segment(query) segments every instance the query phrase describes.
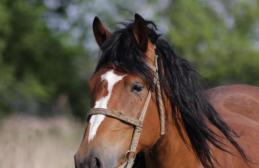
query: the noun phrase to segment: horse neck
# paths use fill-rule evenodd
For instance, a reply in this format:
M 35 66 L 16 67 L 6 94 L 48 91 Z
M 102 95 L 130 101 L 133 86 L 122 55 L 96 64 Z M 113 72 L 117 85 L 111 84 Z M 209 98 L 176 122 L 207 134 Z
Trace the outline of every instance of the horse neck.
M 187 168 L 201 167 L 201 164 L 200 164 L 192 150 L 190 143 L 186 137 L 186 141 L 185 143 L 179 134 L 177 129 L 174 123 L 170 103 L 167 101 L 165 101 L 166 115 L 166 132 L 151 149 L 146 151 L 146 159 L 147 163 L 146 167 L 153 168 L 153 167 L 166 168 L 176 168 L 180 167 Z

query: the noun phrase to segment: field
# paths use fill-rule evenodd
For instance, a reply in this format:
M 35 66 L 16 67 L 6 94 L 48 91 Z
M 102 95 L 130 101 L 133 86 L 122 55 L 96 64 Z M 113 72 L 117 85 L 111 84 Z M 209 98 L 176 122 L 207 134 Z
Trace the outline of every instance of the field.
M 74 120 L 63 117 L 59 117 L 44 119 L 35 117 L 27 116 L 14 115 L 0 121 L 0 168 L 73 168 L 74 166 L 73 156 L 75 153 L 80 143 L 81 137 L 83 133 L 83 127 L 80 123 Z

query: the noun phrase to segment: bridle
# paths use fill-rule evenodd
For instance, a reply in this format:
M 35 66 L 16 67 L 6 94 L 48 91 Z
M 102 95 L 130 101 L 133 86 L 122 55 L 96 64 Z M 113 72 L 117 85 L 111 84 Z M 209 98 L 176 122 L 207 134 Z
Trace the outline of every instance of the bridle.
M 92 117 L 90 116 L 101 114 L 106 116 L 112 118 L 116 119 L 130 125 L 134 126 L 134 130 L 133 135 L 131 142 L 130 148 L 126 153 L 126 157 L 127 161 L 122 165 L 118 167 L 121 168 L 132 168 L 134 164 L 134 159 L 135 161 L 137 147 L 139 142 L 141 133 L 143 128 L 143 124 L 150 102 L 152 96 L 152 92 L 153 91 L 149 90 L 143 106 L 139 117 L 137 119 L 132 117 L 126 116 L 125 116 L 122 112 L 111 109 L 105 108 L 92 108 L 88 114 L 88 118 Z M 154 81 L 156 88 L 156 92 L 160 117 L 160 134 L 161 136 L 165 134 L 165 111 L 163 102 L 162 98 L 162 94 L 160 85 L 158 69 L 158 56 L 159 55 L 155 54 L 155 65 L 153 65 L 149 64 L 149 67 L 153 70 L 155 74 L 154 77 Z
M 122 112 L 111 109 L 105 108 L 92 108 L 88 114 L 88 118 L 92 117 L 90 116 L 101 114 L 111 118 L 113 118 L 126 123 L 127 124 L 134 126 L 134 130 L 133 135 L 131 142 L 130 149 L 126 152 L 126 156 L 125 154 L 127 160 L 125 164 L 122 165 L 118 168 L 132 168 L 135 160 L 137 147 L 139 142 L 141 133 L 143 128 L 143 124 L 150 102 L 152 96 L 152 92 L 153 91 L 149 90 L 143 106 L 139 117 L 137 119 L 135 118 L 123 115 L 123 113 Z M 157 97 L 160 116 L 160 134 L 161 136 L 165 134 L 165 111 L 163 102 L 162 98 L 162 94 L 160 85 L 158 69 L 158 56 L 156 53 L 155 58 L 155 66 L 153 65 L 149 65 L 149 66 L 155 73 L 154 77 L 154 81 L 156 88 L 156 93 Z

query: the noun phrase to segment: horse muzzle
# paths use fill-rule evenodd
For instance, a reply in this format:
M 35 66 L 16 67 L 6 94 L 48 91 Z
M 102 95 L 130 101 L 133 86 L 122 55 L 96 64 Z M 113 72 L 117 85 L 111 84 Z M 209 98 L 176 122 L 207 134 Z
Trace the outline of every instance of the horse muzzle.
M 119 164 L 121 166 L 118 166 L 118 158 L 111 152 L 109 155 L 106 155 L 102 153 L 99 154 L 99 153 L 92 152 L 84 156 L 80 155 L 80 153 L 78 153 L 74 156 L 75 164 L 75 168 L 123 168 L 125 164 Z
M 90 154 L 86 157 L 82 157 L 78 154 L 77 153 L 74 157 L 75 163 L 75 168 L 104 168 L 104 163 L 102 158 L 96 154 L 92 153 L 94 154 Z

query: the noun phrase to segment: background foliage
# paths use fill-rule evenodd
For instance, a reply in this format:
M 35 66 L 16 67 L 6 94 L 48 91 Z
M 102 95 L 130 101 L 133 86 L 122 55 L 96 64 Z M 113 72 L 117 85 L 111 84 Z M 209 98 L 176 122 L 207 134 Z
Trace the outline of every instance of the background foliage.
M 194 1 L 170 0 L 145 0 L 137 1 L 113 0 L 109 1 L 101 0 L 76 0 L 72 1 L 64 0 L 0 0 L 0 116 L 15 112 L 20 112 L 44 116 L 63 113 L 71 113 L 84 119 L 88 106 L 87 80 L 95 65 L 98 54 L 98 49 L 92 36 L 91 23 L 96 14 L 113 29 L 118 22 L 133 18 L 135 12 L 142 14 L 145 18 L 155 21 L 164 35 L 172 44 L 178 53 L 193 63 L 210 86 L 232 83 L 247 83 L 259 86 L 259 0 L 200 0 Z

